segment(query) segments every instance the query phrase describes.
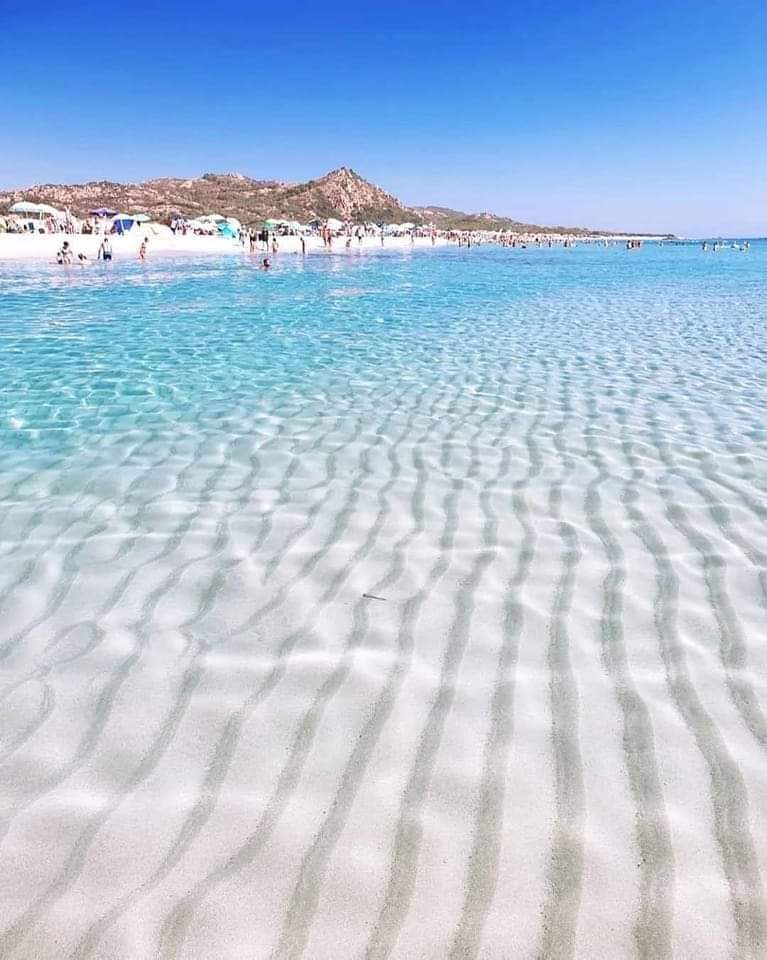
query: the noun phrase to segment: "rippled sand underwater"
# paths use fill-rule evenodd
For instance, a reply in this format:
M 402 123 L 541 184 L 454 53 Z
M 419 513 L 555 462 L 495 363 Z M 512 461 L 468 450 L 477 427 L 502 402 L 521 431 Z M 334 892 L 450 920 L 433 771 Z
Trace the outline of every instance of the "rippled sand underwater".
M 695 248 L 456 251 L 279 259 L 269 275 L 236 260 L 164 261 L 69 268 L 0 264 L 0 956 L 2 960 L 324 958 L 762 958 L 767 956 L 767 496 L 766 246 L 754 244 L 749 254 L 704 254 Z

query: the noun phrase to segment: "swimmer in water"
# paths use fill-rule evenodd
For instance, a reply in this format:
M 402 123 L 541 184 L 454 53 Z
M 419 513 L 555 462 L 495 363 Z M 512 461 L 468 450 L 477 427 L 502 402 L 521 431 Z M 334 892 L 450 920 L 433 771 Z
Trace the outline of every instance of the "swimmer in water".
M 270 258 L 266 257 L 263 260 L 262 267 L 265 271 L 266 270 L 270 269 L 271 264 L 269 259 Z

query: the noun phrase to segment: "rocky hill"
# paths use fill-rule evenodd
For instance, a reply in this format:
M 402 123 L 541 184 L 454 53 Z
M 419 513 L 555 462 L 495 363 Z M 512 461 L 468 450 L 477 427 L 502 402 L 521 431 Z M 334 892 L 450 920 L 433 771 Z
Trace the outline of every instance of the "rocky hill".
M 159 178 L 133 184 L 99 181 L 73 185 L 39 185 L 0 192 L 0 213 L 19 200 L 47 203 L 81 217 L 93 208 L 106 207 L 129 213 L 143 212 L 162 222 L 178 215 L 193 217 L 208 213 L 236 216 L 245 224 L 257 223 L 268 217 L 281 217 L 305 222 L 317 218 L 336 217 L 340 220 L 433 223 L 439 228 L 494 229 L 509 227 L 513 229 L 575 233 L 587 231 L 576 228 L 538 227 L 491 214 L 469 214 L 443 207 L 407 207 L 396 198 L 347 167 L 341 167 L 318 179 L 295 184 L 272 180 L 256 180 L 238 173 L 208 174 L 193 179 Z

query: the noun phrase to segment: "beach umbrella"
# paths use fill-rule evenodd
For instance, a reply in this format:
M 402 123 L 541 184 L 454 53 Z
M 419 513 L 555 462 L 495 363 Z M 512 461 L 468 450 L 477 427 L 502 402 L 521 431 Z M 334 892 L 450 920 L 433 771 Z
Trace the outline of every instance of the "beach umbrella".
M 143 213 L 132 214 L 131 217 L 136 223 L 145 223 L 151 221 L 151 217 Z
M 115 217 L 119 212 L 105 207 L 90 210 L 88 214 L 99 217 Z
M 264 220 L 264 226 L 268 228 L 278 226 L 281 222 L 280 220 L 272 218 L 268 218 Z
M 9 209 L 10 213 L 26 214 L 39 213 L 41 212 L 40 205 L 32 202 L 24 201 L 20 201 L 13 204 Z

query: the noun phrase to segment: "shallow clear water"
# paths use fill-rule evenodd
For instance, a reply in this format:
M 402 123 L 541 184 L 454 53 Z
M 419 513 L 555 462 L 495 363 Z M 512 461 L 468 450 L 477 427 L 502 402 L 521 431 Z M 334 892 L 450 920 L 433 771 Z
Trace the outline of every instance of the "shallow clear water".
M 0 953 L 3 957 L 500 956 L 510 943 L 516 956 L 762 956 L 767 949 L 767 910 L 761 881 L 767 866 L 767 651 L 764 628 L 767 597 L 767 243 L 744 254 L 685 247 L 438 251 L 278 259 L 268 274 L 246 258 L 169 259 L 71 267 L 0 263 L 0 864 Z

